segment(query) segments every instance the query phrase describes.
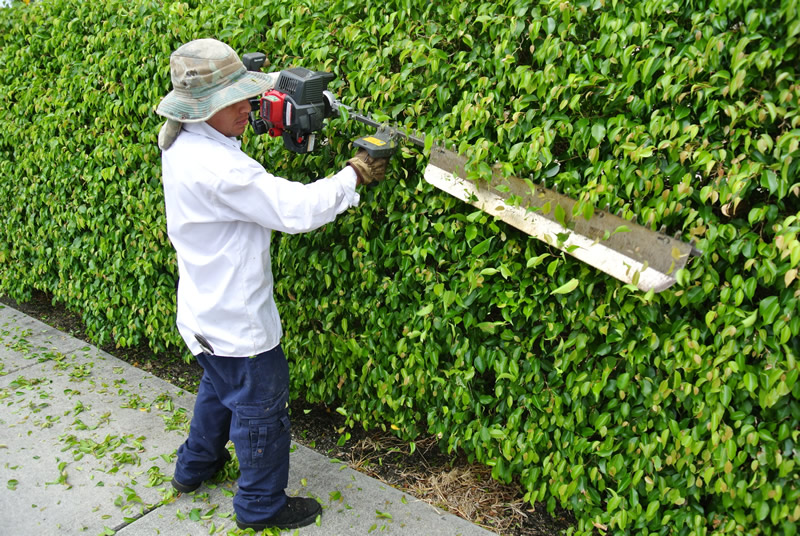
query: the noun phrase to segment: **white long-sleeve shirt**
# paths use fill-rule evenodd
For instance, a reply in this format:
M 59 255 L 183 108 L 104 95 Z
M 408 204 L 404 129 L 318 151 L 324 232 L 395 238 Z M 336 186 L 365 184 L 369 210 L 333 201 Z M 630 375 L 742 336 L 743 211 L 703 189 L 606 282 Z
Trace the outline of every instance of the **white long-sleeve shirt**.
M 202 347 L 198 339 L 207 341 L 217 356 L 241 357 L 252 356 L 277 347 L 283 331 L 274 299 L 270 252 L 271 230 L 292 233 L 310 231 L 334 220 L 337 215 L 359 202 L 354 169 L 348 166 L 333 176 L 308 184 L 293 182 L 270 174 L 257 162 L 242 152 L 239 140 L 224 136 L 206 123 L 183 124 L 183 130 L 169 149 L 162 153 L 162 167 L 168 234 L 177 254 L 179 273 L 177 327 L 193 355 L 210 349 Z

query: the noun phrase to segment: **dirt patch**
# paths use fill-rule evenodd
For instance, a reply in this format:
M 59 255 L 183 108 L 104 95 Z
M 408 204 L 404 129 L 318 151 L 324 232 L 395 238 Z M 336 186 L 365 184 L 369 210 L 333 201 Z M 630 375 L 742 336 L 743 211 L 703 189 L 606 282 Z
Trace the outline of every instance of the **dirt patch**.
M 391 435 L 376 431 L 365 431 L 360 428 L 346 429 L 344 417 L 327 407 L 297 399 L 291 405 L 293 440 L 329 457 L 341 460 L 356 470 L 382 481 L 438 508 L 452 513 L 504 536 L 554 536 L 562 533 L 576 522 L 570 512 L 558 510 L 551 517 L 543 504 L 533 508 L 523 500 L 520 486 L 502 484 L 492 479 L 489 467 L 469 463 L 464 456 L 450 455 L 443 452 L 435 438 L 423 438 L 415 442 L 415 448 Z M 118 348 L 107 346 L 101 349 L 133 365 L 149 372 L 187 391 L 195 392 L 203 369 L 195 362 L 185 362 L 180 352 L 155 356 L 148 347 Z M 0 301 L 57 329 L 90 343 L 79 315 L 66 310 L 63 306 L 54 305 L 51 297 L 35 290 L 30 301 L 22 303 L 1 295 Z M 345 431 L 351 435 L 347 441 L 342 440 Z

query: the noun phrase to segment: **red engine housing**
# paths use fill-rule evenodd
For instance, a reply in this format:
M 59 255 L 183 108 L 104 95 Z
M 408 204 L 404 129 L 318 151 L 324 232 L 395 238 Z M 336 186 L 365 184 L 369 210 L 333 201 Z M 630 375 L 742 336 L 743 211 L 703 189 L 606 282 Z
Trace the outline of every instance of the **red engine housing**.
M 286 94 L 274 89 L 263 94 L 260 104 L 261 107 L 260 112 L 261 118 L 268 122 L 270 126 L 268 134 L 273 137 L 281 136 L 285 128 L 291 124 L 291 103 L 286 101 Z

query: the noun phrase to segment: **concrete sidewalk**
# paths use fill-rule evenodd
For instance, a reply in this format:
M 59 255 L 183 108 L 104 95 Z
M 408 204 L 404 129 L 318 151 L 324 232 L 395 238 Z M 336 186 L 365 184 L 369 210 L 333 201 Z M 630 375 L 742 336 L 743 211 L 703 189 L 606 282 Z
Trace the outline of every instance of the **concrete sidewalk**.
M 185 437 L 195 396 L 0 303 L 0 510 L 0 534 L 5 536 L 90 535 L 118 534 L 122 536 L 161 535 L 253 534 L 236 528 L 231 499 L 236 490 L 234 474 L 187 495 L 176 495 L 169 484 L 176 450 Z M 288 494 L 316 497 L 325 508 L 319 524 L 284 534 L 317 536 L 381 534 L 425 536 L 485 536 L 490 532 L 429 505 L 302 446 L 293 443 Z

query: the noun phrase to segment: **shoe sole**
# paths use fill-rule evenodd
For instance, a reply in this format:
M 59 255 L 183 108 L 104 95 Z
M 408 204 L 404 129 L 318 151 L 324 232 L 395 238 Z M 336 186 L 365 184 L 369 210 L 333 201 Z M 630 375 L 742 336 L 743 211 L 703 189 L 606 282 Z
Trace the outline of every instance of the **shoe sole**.
M 323 512 L 320 506 L 316 511 L 305 518 L 292 523 L 280 524 L 274 524 L 266 523 L 254 524 L 242 523 L 237 520 L 237 527 L 242 530 L 251 529 L 255 530 L 256 532 L 271 528 L 285 530 L 301 528 L 309 525 L 315 522 L 318 516 Z

